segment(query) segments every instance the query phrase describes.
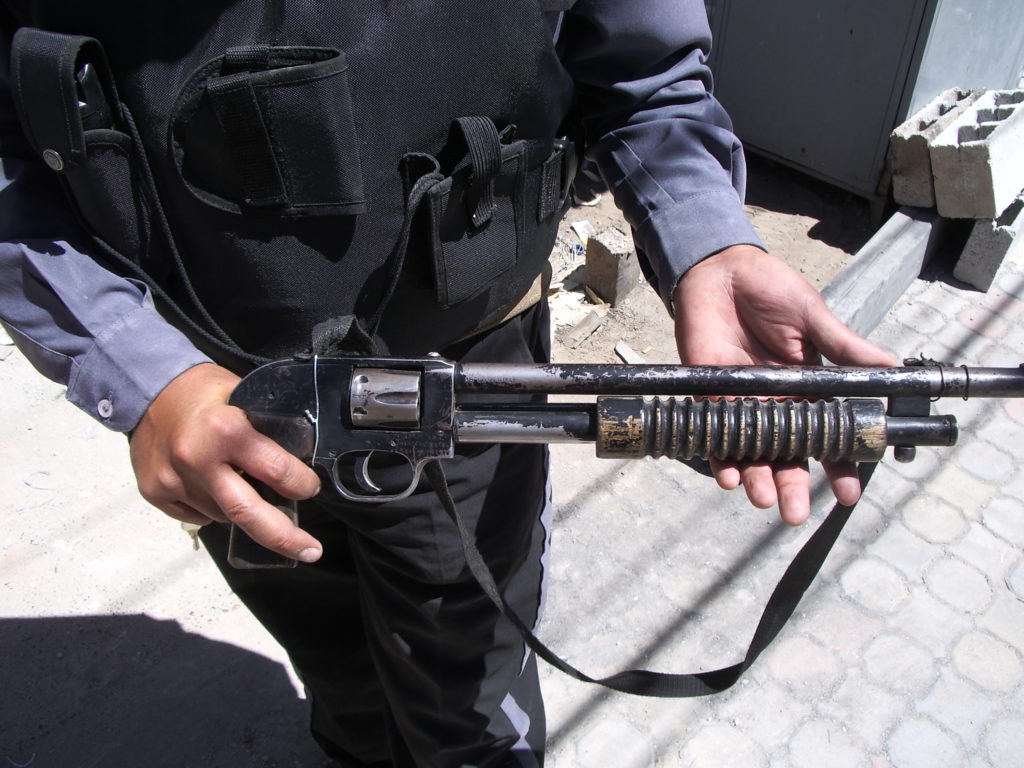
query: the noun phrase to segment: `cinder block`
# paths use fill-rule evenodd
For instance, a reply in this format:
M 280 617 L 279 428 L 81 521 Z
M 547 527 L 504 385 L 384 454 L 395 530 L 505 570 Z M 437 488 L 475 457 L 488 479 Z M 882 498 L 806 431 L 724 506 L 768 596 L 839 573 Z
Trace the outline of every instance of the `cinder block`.
M 891 140 L 894 199 L 898 204 L 926 208 L 935 207 L 935 200 L 932 171 L 929 149 L 930 142 L 963 113 L 985 91 L 978 89 L 969 91 L 957 88 L 946 90 L 893 131 Z
M 1024 192 L 1022 192 L 997 219 L 981 219 L 976 222 L 954 270 L 954 277 L 983 291 L 987 291 L 994 281 L 999 268 L 1005 259 L 1020 250 L 1024 241 Z
M 614 227 L 610 227 L 588 239 L 587 244 L 584 278 L 585 284 L 602 299 L 613 306 L 617 306 L 638 284 L 640 279 L 640 269 L 634 250 L 632 238 Z
M 950 125 L 932 140 L 930 151 L 937 208 L 942 217 L 957 218 L 997 219 L 1024 187 L 1024 96 L 1024 90 L 1003 90 L 985 92 Z

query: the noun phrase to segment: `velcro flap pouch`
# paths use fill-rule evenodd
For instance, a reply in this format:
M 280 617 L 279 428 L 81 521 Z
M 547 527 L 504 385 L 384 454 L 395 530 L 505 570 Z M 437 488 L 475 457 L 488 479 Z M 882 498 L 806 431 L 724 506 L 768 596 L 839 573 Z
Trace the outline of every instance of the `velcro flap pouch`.
M 526 160 L 526 142 L 502 143 L 493 123 L 488 118 L 460 118 L 457 122 L 466 141 L 467 152 L 451 173 L 432 187 L 427 196 L 430 222 L 431 243 L 438 302 L 441 309 L 448 309 L 480 294 L 517 263 L 522 236 L 524 211 L 523 188 Z
M 230 49 L 192 74 L 179 93 L 173 110 L 171 134 L 175 163 L 183 181 L 197 198 L 221 210 L 277 216 L 352 215 L 366 210 L 345 53 L 330 48 L 251 46 Z

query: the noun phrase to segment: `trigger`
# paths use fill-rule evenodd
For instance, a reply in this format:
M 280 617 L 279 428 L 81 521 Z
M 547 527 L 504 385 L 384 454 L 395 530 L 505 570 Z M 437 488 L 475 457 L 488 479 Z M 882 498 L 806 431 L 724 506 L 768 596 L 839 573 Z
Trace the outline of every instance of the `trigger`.
M 355 462 L 354 474 L 357 484 L 365 491 L 369 493 L 379 494 L 384 491 L 370 478 L 369 471 L 370 460 L 374 452 L 371 451 L 364 456 L 358 457 Z

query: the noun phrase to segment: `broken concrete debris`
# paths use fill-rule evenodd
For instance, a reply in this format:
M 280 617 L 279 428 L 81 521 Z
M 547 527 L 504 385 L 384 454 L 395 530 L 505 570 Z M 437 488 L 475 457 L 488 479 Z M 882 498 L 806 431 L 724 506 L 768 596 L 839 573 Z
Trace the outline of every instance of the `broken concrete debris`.
M 620 304 L 637 285 L 640 280 L 640 270 L 634 250 L 632 238 L 614 227 L 610 227 L 589 237 L 587 243 L 584 283 L 603 300 L 614 307 Z

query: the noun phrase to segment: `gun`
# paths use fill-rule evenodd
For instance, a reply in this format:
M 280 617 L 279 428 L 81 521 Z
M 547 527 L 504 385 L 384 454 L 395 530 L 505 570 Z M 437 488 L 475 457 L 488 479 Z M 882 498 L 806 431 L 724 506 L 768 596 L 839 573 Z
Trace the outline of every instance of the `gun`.
M 322 469 L 341 496 L 352 501 L 381 503 L 403 498 L 415 491 L 426 463 L 452 457 L 457 445 L 469 443 L 527 443 L 594 442 L 597 457 L 746 460 L 878 462 L 891 445 L 898 461 L 911 461 L 916 446 L 952 446 L 959 436 L 955 416 L 931 414 L 931 401 L 944 397 L 1024 397 L 1024 368 L 970 368 L 921 359 L 906 360 L 904 367 L 876 368 L 838 367 L 455 363 L 433 354 L 419 359 L 310 357 L 272 362 L 253 371 L 240 382 L 228 402 L 243 409 L 256 429 L 274 439 L 288 451 Z M 233 527 L 231 563 L 242 568 L 294 565 L 257 545 L 239 529 Z M 596 401 L 525 404 L 501 402 L 501 395 L 596 395 Z M 260 494 L 296 519 L 296 506 L 264 486 Z M 406 469 L 396 474 L 395 463 Z

